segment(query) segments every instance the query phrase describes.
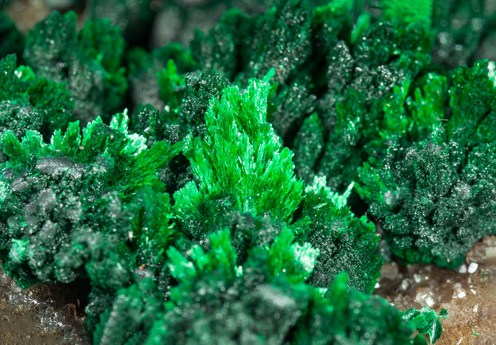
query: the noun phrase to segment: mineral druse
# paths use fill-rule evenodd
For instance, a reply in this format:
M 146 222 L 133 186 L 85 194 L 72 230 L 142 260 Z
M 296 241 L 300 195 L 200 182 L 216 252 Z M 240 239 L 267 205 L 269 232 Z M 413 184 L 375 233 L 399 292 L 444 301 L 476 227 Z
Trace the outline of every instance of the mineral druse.
M 438 108 L 432 113 L 440 115 L 432 125 L 431 135 L 424 140 L 408 144 L 392 143 L 386 155 L 379 160 L 365 164 L 359 171 L 362 183 L 358 192 L 371 205 L 370 212 L 382 221 L 384 233 L 394 254 L 410 263 L 434 263 L 440 266 L 456 268 L 462 264 L 465 254 L 475 243 L 486 235 L 496 234 L 495 182 L 496 156 L 494 136 L 494 127 L 496 116 L 496 84 L 489 76 L 488 61 L 480 61 L 471 68 L 462 66 L 452 74 L 452 86 L 436 89 L 440 94 L 444 93 L 445 103 L 438 103 Z
M 53 13 L 22 37 L 7 17 L 1 17 L 0 104 L 0 257 L 3 270 L 24 288 L 41 283 L 84 285 L 85 326 L 94 344 L 424 344 L 439 339 L 446 310 L 436 312 L 427 307 L 402 311 L 372 294 L 385 259 L 379 255 L 379 236 L 372 221 L 351 211 L 366 207 L 381 230 L 393 257 L 407 263 L 430 263 L 456 269 L 474 242 L 496 232 L 495 63 L 480 59 L 491 55 L 490 36 L 493 31 L 490 9 L 481 14 L 470 1 L 459 1 L 472 9 L 470 29 L 449 27 L 445 20 L 459 14 L 452 4 L 439 9 L 439 1 L 361 1 L 345 0 L 323 1 L 318 8 L 309 0 L 277 0 L 265 11 L 250 15 L 236 9 L 228 10 L 209 32 L 197 32 L 187 47 L 174 43 L 149 51 L 140 38 L 150 28 L 134 31 L 138 22 L 148 23 L 156 11 L 143 2 L 114 0 L 104 6 L 116 8 L 113 27 L 107 19 L 90 19 L 78 33 L 75 12 Z M 90 0 L 89 10 L 95 18 L 104 5 Z M 473 38 L 468 45 L 456 29 Z
M 88 21 L 80 32 L 76 32 L 77 15 L 73 12 L 69 12 L 63 15 L 55 11 L 43 21 L 37 24 L 35 28 L 27 33 L 23 57 L 29 66 L 41 77 L 45 77 L 56 82 L 66 82 L 74 102 L 74 114 L 78 120 L 85 124 L 99 116 L 109 119 L 111 115 L 123 108 L 124 98 L 128 85 L 124 68 L 120 66 L 125 43 L 118 28 L 111 26 L 109 21 L 104 19 L 92 21 Z

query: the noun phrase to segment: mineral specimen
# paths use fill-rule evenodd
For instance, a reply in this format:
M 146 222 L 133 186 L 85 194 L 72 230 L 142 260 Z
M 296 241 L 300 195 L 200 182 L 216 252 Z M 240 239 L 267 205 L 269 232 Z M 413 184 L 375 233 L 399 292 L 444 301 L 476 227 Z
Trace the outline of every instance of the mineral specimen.
M 473 243 L 495 232 L 495 122 L 496 110 L 495 64 L 483 59 L 493 32 L 491 10 L 485 5 L 481 13 L 474 2 L 456 1 L 472 9 L 462 23 L 445 24 L 451 14 L 461 15 L 451 2 L 443 7 L 439 1 L 375 1 L 334 0 L 315 7 L 310 0 L 242 1 L 261 6 L 247 13 L 231 8 L 209 32 L 197 32 L 186 48 L 174 42 L 153 50 L 148 39 L 160 6 L 157 1 L 115 0 L 105 2 L 89 1 L 86 11 L 92 18 L 77 32 L 75 12 L 53 13 L 22 38 L 6 19 L 0 64 L 0 258 L 4 271 L 25 289 L 37 284 L 78 285 L 85 310 L 85 326 L 94 344 L 422 344 L 438 341 L 447 314 L 428 299 L 421 300 L 428 306 L 403 304 L 401 311 L 373 293 L 384 261 L 380 254 L 390 250 L 393 258 L 409 263 L 429 263 L 452 268 L 460 266 Z M 197 4 L 206 10 L 241 1 L 176 1 L 163 7 L 179 11 Z M 111 21 L 99 18 L 101 8 L 113 8 Z M 365 207 L 381 234 L 366 216 L 354 216 Z M 379 247 L 381 235 L 388 243 Z
M 28 130 L 36 130 L 48 136 L 56 129 L 66 129 L 69 123 L 73 118 L 72 112 L 73 108 L 73 102 L 64 84 L 55 82 L 43 77 L 37 78 L 32 69 L 26 66 L 20 66 L 16 68 L 16 55 L 9 55 L 0 61 L 0 135 L 7 130 L 11 130 L 17 138 L 22 138 Z
M 496 88 L 493 80 L 489 77 L 488 62 L 480 61 L 471 68 L 461 67 L 454 72 L 444 110 L 438 111 L 437 114 L 452 114 L 440 125 L 433 125 L 431 138 L 408 145 L 392 143 L 385 158 L 370 163 L 359 169 L 362 184 L 357 191 L 370 205 L 370 212 L 380 220 L 387 240 L 393 253 L 407 262 L 434 263 L 440 266 L 456 268 L 463 262 L 465 253 L 479 240 L 487 235 L 496 234 L 495 189 L 496 155 L 494 137 L 494 123 L 496 115 Z M 440 88 L 439 93 L 448 92 Z
M 69 12 L 64 15 L 54 12 L 43 21 L 37 24 L 35 28 L 27 33 L 23 56 L 28 66 L 32 68 L 37 75 L 59 82 L 66 82 L 74 102 L 74 115 L 84 125 L 101 115 L 106 119 L 123 108 L 123 99 L 128 86 L 127 80 L 124 75 L 125 69 L 120 66 L 124 45 L 124 41 L 118 28 L 110 26 L 110 22 L 106 20 L 88 21 L 80 32 L 76 32 L 77 15 L 73 12 Z

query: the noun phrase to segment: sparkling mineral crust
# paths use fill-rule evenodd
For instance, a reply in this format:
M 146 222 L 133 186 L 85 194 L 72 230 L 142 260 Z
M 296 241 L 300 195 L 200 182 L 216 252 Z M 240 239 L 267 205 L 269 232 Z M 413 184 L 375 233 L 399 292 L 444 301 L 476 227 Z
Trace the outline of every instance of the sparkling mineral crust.
M 0 3 L 0 61 L 0 344 L 172 345 L 365 345 L 496 344 L 496 0 L 13 0 Z

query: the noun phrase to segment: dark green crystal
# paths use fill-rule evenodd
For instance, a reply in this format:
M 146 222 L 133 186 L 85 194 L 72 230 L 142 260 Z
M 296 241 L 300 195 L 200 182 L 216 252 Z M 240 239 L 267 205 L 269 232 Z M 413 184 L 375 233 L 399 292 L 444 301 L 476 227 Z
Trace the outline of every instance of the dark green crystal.
M 311 0 L 176 1 L 165 4 L 163 10 L 177 9 L 187 27 L 195 4 L 205 10 L 235 4 L 250 11 L 229 9 L 209 32 L 197 31 L 189 44 L 170 43 L 157 49 L 149 32 L 161 16 L 157 3 L 139 0 L 114 0 L 106 2 L 89 1 L 86 10 L 91 19 L 78 32 L 75 12 L 53 13 L 22 38 L 8 18 L 0 20 L 0 78 L 0 257 L 4 271 L 23 287 L 38 283 L 72 283 L 87 287 L 86 325 L 94 344 L 426 344 L 423 334 L 433 343 L 440 337 L 444 315 L 427 308 L 401 312 L 380 297 L 371 296 L 383 262 L 378 250 L 380 237 L 367 217 L 355 217 L 359 194 L 397 259 L 410 263 L 430 263 L 450 267 L 458 266 L 474 242 L 495 232 L 495 130 L 496 108 L 495 63 L 477 59 L 492 56 L 493 16 L 485 1 L 475 2 L 408 1 L 320 1 L 317 8 Z M 20 67 L 12 54 L 23 52 Z M 97 18 L 110 11 L 110 20 Z

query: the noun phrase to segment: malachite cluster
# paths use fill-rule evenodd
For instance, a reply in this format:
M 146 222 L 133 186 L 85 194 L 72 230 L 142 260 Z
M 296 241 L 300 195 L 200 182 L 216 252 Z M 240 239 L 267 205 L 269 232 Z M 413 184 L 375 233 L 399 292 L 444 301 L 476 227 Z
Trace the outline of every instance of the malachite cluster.
M 400 311 L 372 293 L 384 260 L 378 253 L 379 236 L 367 216 L 356 217 L 351 208 L 368 207 L 368 215 L 379 224 L 394 257 L 406 262 L 458 267 L 473 243 L 496 231 L 496 134 L 496 63 L 478 59 L 493 56 L 494 15 L 482 0 L 482 11 L 471 1 L 458 1 L 460 8 L 440 0 L 408 1 L 320 1 L 316 8 L 310 0 L 277 0 L 265 11 L 250 15 L 231 8 L 209 32 L 197 32 L 186 48 L 175 42 L 148 52 L 133 27 L 154 17 L 146 1 L 113 0 L 108 2 L 89 1 L 90 18 L 78 32 L 74 12 L 51 14 L 23 37 L 5 15 L 0 16 L 0 245 L 3 270 L 25 288 L 37 283 L 77 282 L 90 287 L 85 322 L 94 344 L 315 344 L 420 345 L 440 338 L 445 310 L 437 314 L 431 309 Z M 97 19 L 103 8 L 115 8 L 113 20 Z M 450 18 L 462 18 L 454 28 Z M 252 2 L 265 9 L 266 1 Z
M 480 61 L 470 68 L 462 66 L 451 73 L 449 87 L 444 76 L 428 74 L 432 85 L 444 101 L 433 104 L 429 112 L 439 116 L 432 125 L 431 134 L 423 140 L 406 144 L 393 142 L 382 159 L 365 163 L 359 170 L 361 182 L 358 192 L 370 206 L 370 211 L 383 225 L 384 233 L 393 253 L 407 262 L 434 263 L 439 266 L 456 268 L 463 263 L 465 254 L 483 236 L 496 234 L 496 174 L 496 148 L 495 144 L 496 106 L 496 82 L 490 75 L 493 64 L 486 61 Z M 425 87 L 424 94 L 433 92 Z M 436 88 L 436 80 L 443 80 Z
M 47 78 L 59 83 L 65 82 L 74 100 L 74 115 L 83 125 L 100 116 L 109 121 L 111 115 L 123 109 L 125 96 L 128 86 L 125 70 L 121 65 L 125 42 L 121 35 L 119 28 L 110 26 L 110 20 L 100 19 L 86 22 L 81 31 L 76 32 L 77 16 L 74 12 L 69 12 L 64 15 L 54 12 L 43 21 L 37 24 L 35 28 L 27 33 L 25 41 L 25 47 L 22 55 L 28 66 L 32 68 L 38 76 Z

